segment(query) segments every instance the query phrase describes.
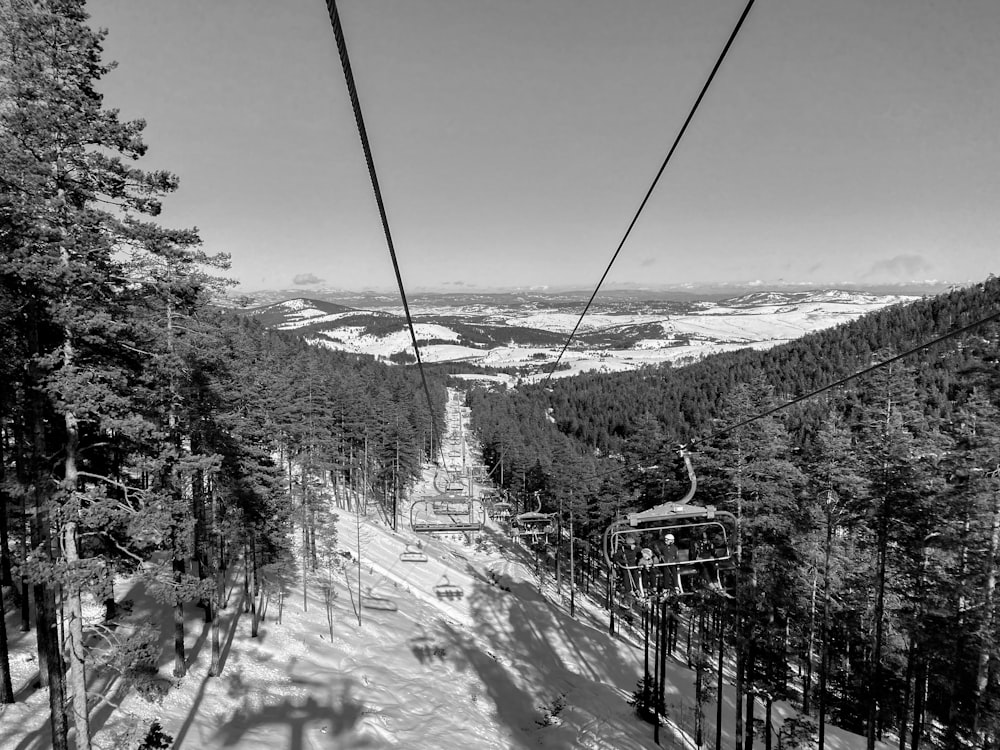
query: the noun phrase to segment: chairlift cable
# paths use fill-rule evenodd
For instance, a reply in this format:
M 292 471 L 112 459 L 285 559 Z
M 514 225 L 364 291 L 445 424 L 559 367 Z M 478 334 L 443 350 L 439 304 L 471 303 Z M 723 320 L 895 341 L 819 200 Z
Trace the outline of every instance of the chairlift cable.
M 348 91 L 350 96 L 352 107 L 384 233 L 407 323 L 430 414 L 432 434 L 436 425 L 434 407 L 421 356 L 414 325 L 403 282 L 375 166 L 372 152 L 365 125 L 339 14 L 335 0 L 327 0 L 327 6 Z M 443 451 L 441 452 L 442 464 L 444 461 Z
M 744 22 L 756 0 L 749 0 L 721 52 L 683 124 L 625 232 L 605 270 L 551 368 L 543 381 L 543 386 L 548 383 L 573 339 L 633 229 L 687 129 Z

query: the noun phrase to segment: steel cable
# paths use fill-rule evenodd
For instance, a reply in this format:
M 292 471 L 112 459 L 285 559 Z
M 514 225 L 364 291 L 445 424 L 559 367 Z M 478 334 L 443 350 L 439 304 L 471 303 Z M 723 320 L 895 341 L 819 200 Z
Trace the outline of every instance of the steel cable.
M 708 77 L 646 193 L 632 219 L 599 281 L 552 367 L 543 381 L 543 386 L 548 383 L 577 332 L 585 317 L 640 216 L 701 103 L 706 93 L 756 0 L 749 0 L 731 33 Z
M 338 51 L 358 130 L 372 186 L 406 318 L 417 363 L 431 418 L 431 431 L 435 431 L 436 423 L 434 407 L 421 356 L 414 325 L 407 298 L 392 237 L 385 207 L 377 175 L 371 148 L 365 125 L 338 9 L 335 0 L 327 0 L 327 6 L 335 37 Z M 444 456 L 439 443 L 438 448 L 444 464 Z

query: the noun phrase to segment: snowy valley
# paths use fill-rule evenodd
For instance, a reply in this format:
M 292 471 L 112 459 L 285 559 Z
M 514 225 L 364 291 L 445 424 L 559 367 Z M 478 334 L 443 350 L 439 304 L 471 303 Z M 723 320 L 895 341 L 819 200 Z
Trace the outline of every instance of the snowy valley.
M 681 366 L 713 353 L 751 347 L 763 350 L 854 319 L 887 306 L 914 300 L 914 296 L 833 290 L 756 292 L 720 299 L 679 299 L 664 295 L 614 295 L 595 304 L 583 320 L 572 344 L 563 357 L 557 377 L 590 371 L 615 372 L 668 362 Z M 456 362 L 520 375 L 527 380 L 548 372 L 580 316 L 585 301 L 573 296 L 536 293 L 528 295 L 423 295 L 410 304 L 423 362 Z M 244 310 L 277 330 L 296 330 L 316 345 L 397 362 L 413 361 L 411 340 L 402 308 L 383 298 L 351 297 L 351 305 L 370 304 L 366 309 L 309 298 L 290 298 Z

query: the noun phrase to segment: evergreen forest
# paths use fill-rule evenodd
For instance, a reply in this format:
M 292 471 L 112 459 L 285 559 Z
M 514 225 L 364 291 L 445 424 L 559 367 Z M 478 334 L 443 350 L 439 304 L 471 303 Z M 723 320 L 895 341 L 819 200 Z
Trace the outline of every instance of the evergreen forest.
M 82 0 L 2 0 L 0 9 L 0 436 L 0 611 L 20 611 L 19 628 L 36 634 L 40 683 L 49 693 L 53 745 L 64 749 L 72 726 L 77 748 L 90 748 L 88 678 L 113 675 L 152 695 L 166 687 L 157 676 L 159 629 L 174 630 L 174 677 L 186 672 L 184 604 L 198 603 L 211 630 L 211 673 L 217 672 L 220 653 L 218 618 L 227 578 L 241 577 L 255 631 L 260 602 L 306 576 L 321 576 L 336 548 L 327 508 L 315 501 L 313 487 L 324 485 L 347 507 L 364 495 L 388 515 L 441 438 L 445 393 L 443 379 L 430 376 L 426 390 L 418 372 L 308 346 L 299 338 L 278 334 L 216 306 L 229 258 L 203 252 L 196 230 L 167 228 L 156 222 L 162 199 L 179 185 L 171 173 L 142 171 L 143 121 L 124 121 L 104 105 L 95 85 L 110 68 L 102 60 L 102 33 L 90 29 Z M 175 611 L 172 623 L 150 623 L 130 633 L 115 628 L 116 576 L 138 579 L 152 596 Z M 0 702 L 13 703 L 5 623 L 0 617 Z M 104 627 L 84 626 L 84 601 L 105 602 Z M 305 550 L 305 570 L 297 570 L 292 543 Z
M 749 750 L 755 733 L 754 701 L 792 700 L 803 712 L 867 736 L 869 749 L 890 733 L 901 748 L 993 746 L 1000 721 L 1000 671 L 996 592 L 1000 539 L 1000 329 L 997 325 L 1000 280 L 992 277 L 980 284 L 882 311 L 767 351 L 745 350 L 712 356 L 684 368 L 652 367 L 630 373 L 582 375 L 518 389 L 477 388 L 467 395 L 493 478 L 528 508 L 538 496 L 544 509 L 575 523 L 575 534 L 592 548 L 602 548 L 605 528 L 616 518 L 681 498 L 688 486 L 678 448 L 691 452 L 699 483 L 694 502 L 734 513 L 738 520 L 738 587 L 727 614 L 712 613 L 737 661 L 737 688 L 747 696 L 739 734 Z

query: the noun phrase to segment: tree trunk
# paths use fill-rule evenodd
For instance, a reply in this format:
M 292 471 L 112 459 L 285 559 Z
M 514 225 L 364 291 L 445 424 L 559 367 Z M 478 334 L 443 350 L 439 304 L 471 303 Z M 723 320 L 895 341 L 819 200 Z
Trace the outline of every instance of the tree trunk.
M 258 589 L 256 563 L 256 549 L 255 538 L 252 534 L 249 547 L 250 559 L 248 568 L 249 574 L 248 588 L 251 608 L 251 637 L 257 637 L 259 629 L 257 598 Z
M 746 733 L 744 750 L 753 750 L 754 738 L 754 723 L 755 697 L 753 688 L 755 675 L 756 641 L 751 637 L 748 646 L 746 664 L 746 711 L 745 721 Z
M 945 710 L 948 741 L 954 740 L 955 729 L 959 722 L 960 701 L 957 694 L 959 687 L 959 675 L 958 670 L 952 670 L 948 683 L 948 691 Z M 953 639 L 954 645 L 951 655 L 952 663 L 959 664 L 962 655 L 966 650 L 966 639 L 964 635 L 965 612 L 967 609 L 965 595 L 960 587 L 952 615 L 955 623 L 957 636 Z M 968 557 L 969 553 L 968 542 L 970 531 L 970 522 L 967 517 L 963 524 L 963 531 L 960 538 L 958 559 L 959 565 L 954 574 L 954 581 L 964 581 L 967 574 Z
M 243 610 L 244 614 L 249 613 L 251 604 L 250 600 L 251 596 L 249 565 L 249 559 L 248 544 L 243 544 L 243 570 L 244 574 L 242 583 L 243 595 Z M 305 594 L 305 558 L 303 558 L 303 576 L 304 596 Z
M 717 649 L 718 653 L 717 674 L 716 707 L 716 727 L 715 750 L 721 750 L 722 736 L 722 713 L 724 681 L 725 651 L 725 627 L 720 614 L 718 629 L 718 642 Z
M 28 549 L 28 523 L 27 500 L 28 492 L 23 490 L 20 494 L 20 519 L 18 531 L 18 536 L 20 544 L 20 559 L 21 567 L 19 600 L 20 610 L 20 632 L 27 632 L 30 628 L 31 615 L 29 591 L 31 587 L 28 580 L 26 564 Z M 13 434 L 13 443 L 15 447 L 13 458 L 15 475 L 19 484 L 27 489 L 33 481 L 26 468 L 26 458 L 24 448 L 24 420 L 13 420 L 12 430 Z M 31 414 L 32 406 L 29 398 L 24 405 L 26 419 L 32 419 Z
M 813 677 L 813 667 L 815 643 L 817 612 L 817 598 L 819 570 L 814 571 L 810 603 L 810 614 L 807 638 L 805 673 L 803 680 L 803 691 L 802 712 L 808 716 L 810 712 L 811 689 Z
M 68 727 L 65 709 L 66 697 L 64 665 L 56 634 L 57 620 L 57 611 L 54 592 L 52 586 L 36 585 L 34 591 L 36 602 L 36 634 L 38 639 L 40 655 L 39 663 L 40 677 L 44 669 L 49 696 L 50 720 L 53 742 L 53 750 L 68 750 Z
M 707 658 L 706 639 L 706 620 L 703 603 L 699 603 L 698 630 L 695 678 L 695 744 L 699 749 L 703 744 L 703 730 L 704 718 L 703 705 L 705 701 L 704 676 Z
M 48 687 L 53 750 L 68 750 L 68 729 L 65 712 L 65 680 L 64 667 L 56 633 L 57 621 L 57 611 L 53 586 L 37 583 L 32 586 L 35 606 L 36 635 L 39 658 L 39 678 L 42 687 Z M 49 477 L 43 464 L 46 451 L 45 427 L 40 394 L 33 390 L 30 400 L 32 439 L 32 471 L 34 483 L 34 517 L 31 527 L 31 545 L 36 549 L 41 549 L 44 560 L 50 563 L 53 558 L 51 533 L 46 489 L 49 485 Z M 38 351 L 37 332 L 33 328 L 30 333 L 33 351 Z
M 192 512 L 195 519 L 193 553 L 193 562 L 197 564 L 199 582 L 204 582 L 211 577 L 212 570 L 211 531 L 208 527 L 208 504 L 206 500 L 206 486 L 205 471 L 198 469 L 193 472 L 191 483 L 191 492 Z M 211 595 L 203 595 L 199 603 L 204 611 L 204 623 L 211 623 L 214 615 Z M 191 436 L 191 450 L 194 454 L 200 451 L 200 445 L 196 433 Z
M 0 428 L 0 703 L 14 703 L 14 698 L 10 671 L 6 624 L 6 611 L 2 587 L 13 585 L 11 570 L 9 544 L 8 511 L 12 504 L 10 495 L 6 490 L 5 473 L 6 459 L 2 451 L 7 439 L 5 432 Z
M 29 632 L 31 617 L 29 592 L 30 586 L 25 563 L 27 562 L 29 530 L 26 500 L 26 493 L 22 493 L 21 502 L 21 522 L 20 526 L 21 556 L 22 571 L 21 576 L 20 605 L 20 632 Z
M 216 582 L 210 599 L 212 608 L 211 633 L 211 658 L 208 676 L 219 676 L 221 672 L 221 648 L 220 615 L 225 594 L 225 579 L 222 542 L 218 527 L 218 500 L 214 486 L 211 490 L 211 515 L 210 546 L 209 553 L 213 560 L 212 571 Z
M 5 474 L 5 459 L 2 448 L 6 436 L 0 432 L 0 586 L 12 586 L 13 582 L 10 552 L 9 527 L 9 515 L 10 509 L 13 505 L 9 493 L 4 489 L 7 485 Z
M 907 654 L 907 660 L 905 674 L 904 695 L 903 697 L 898 738 L 899 742 L 898 746 L 900 750 L 906 750 L 906 739 L 908 723 L 908 718 L 912 684 L 916 657 L 916 642 L 914 636 L 910 642 Z
M 83 620 L 80 590 L 77 584 L 65 587 L 68 639 L 69 669 L 69 681 L 72 700 L 77 750 L 90 750 L 91 744 L 86 686 L 85 647 L 83 632 Z M 77 544 L 77 526 L 75 521 L 69 519 L 63 526 L 64 553 L 66 562 L 71 569 L 79 560 Z
M 735 698 L 735 750 L 742 750 L 745 739 L 745 731 L 743 707 L 741 698 L 745 689 L 745 681 L 744 683 L 746 659 L 742 638 L 738 637 L 735 647 L 736 673 Z M 739 631 L 739 613 L 736 614 L 737 621 L 734 627 Z
M 927 675 L 926 657 L 921 651 L 917 656 L 915 669 L 914 706 L 910 750 L 919 750 L 923 731 Z
M 30 531 L 32 548 L 41 549 L 43 562 L 52 562 L 52 544 L 47 489 L 49 481 L 43 462 L 47 452 L 46 447 L 45 427 L 40 395 L 33 391 L 31 399 L 32 447 L 32 471 L 34 510 Z M 42 582 L 33 583 L 33 594 L 35 601 L 36 639 L 37 643 L 40 683 L 41 687 L 49 687 L 49 667 L 58 665 L 61 674 L 62 667 L 56 646 L 58 639 L 51 634 L 56 624 L 56 608 L 52 587 Z M 60 701 L 64 698 L 60 683 Z M 51 655 L 52 650 L 56 652 L 55 657 Z
M 879 710 L 881 699 L 879 688 L 881 681 L 881 655 L 883 643 L 884 627 L 883 620 L 888 549 L 888 539 L 889 497 L 884 497 L 882 501 L 879 523 L 877 546 L 876 597 L 874 617 L 874 629 L 870 669 L 868 677 L 868 712 L 866 730 L 866 750 L 875 750 Z
M 90 750 L 91 744 L 86 686 L 85 646 L 83 634 L 83 618 L 80 585 L 74 582 L 63 588 L 66 603 L 65 610 L 69 619 L 68 626 L 69 680 L 72 697 L 77 750 Z M 63 486 L 67 496 L 71 498 L 78 491 L 79 479 L 77 461 L 79 442 L 79 428 L 75 413 L 68 412 L 64 414 L 64 424 L 66 429 Z M 80 562 L 77 534 L 77 520 L 71 516 L 64 520 L 62 532 L 63 554 L 71 576 Z M 71 366 L 73 358 L 71 344 L 67 341 L 64 345 L 64 363 Z
M 0 703 L 9 704 L 14 702 L 14 695 L 11 678 L 9 662 L 9 656 L 6 625 L 6 618 L 0 616 Z M 0 587 L 0 615 L 5 611 L 2 587 Z
M 772 714 L 773 700 L 769 693 L 766 698 L 765 711 L 765 750 L 772 750 Z
M 981 730 L 983 722 L 991 656 L 994 644 L 995 624 L 995 594 L 997 583 L 997 557 L 1000 552 L 1000 492 L 994 498 L 991 529 L 990 552 L 984 594 L 984 602 L 985 620 L 982 631 L 983 636 L 980 641 L 975 689 L 975 710 L 973 726 L 973 736 L 977 746 L 982 747 L 985 739 Z
M 174 632 L 174 661 L 173 676 L 179 678 L 185 676 L 187 671 L 185 645 L 185 625 L 184 602 L 179 592 L 176 596 L 173 608 Z M 179 591 L 185 572 L 185 563 L 183 559 L 175 556 L 172 565 L 174 581 Z
M 829 629 L 830 607 L 830 564 L 833 522 L 833 517 L 828 495 L 826 541 L 824 556 L 823 595 L 823 607 L 821 631 L 820 676 L 818 702 L 819 700 L 818 732 L 818 750 L 825 750 L 825 734 L 829 661 Z

